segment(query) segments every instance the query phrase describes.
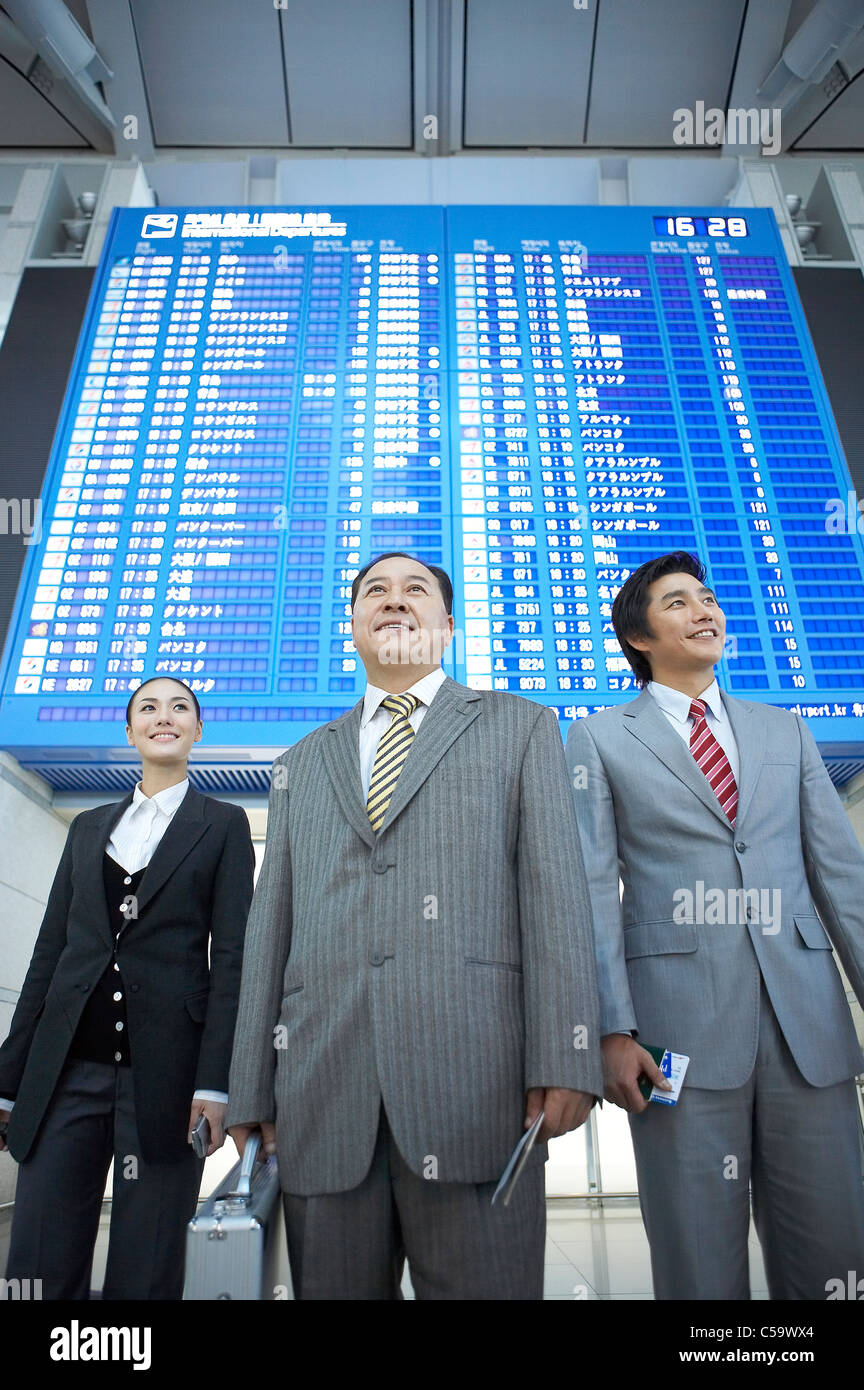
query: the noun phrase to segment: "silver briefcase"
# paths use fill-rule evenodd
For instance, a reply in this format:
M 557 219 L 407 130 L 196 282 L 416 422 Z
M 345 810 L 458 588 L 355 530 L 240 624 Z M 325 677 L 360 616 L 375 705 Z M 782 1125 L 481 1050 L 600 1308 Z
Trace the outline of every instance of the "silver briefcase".
M 291 1297 L 291 1290 L 278 1282 L 277 1270 L 280 1263 L 277 1234 L 281 1204 L 277 1160 L 272 1155 L 263 1163 L 256 1162 L 261 1137 L 256 1133 L 248 1139 L 241 1164 L 234 1167 L 187 1226 L 184 1300 L 268 1300 Z

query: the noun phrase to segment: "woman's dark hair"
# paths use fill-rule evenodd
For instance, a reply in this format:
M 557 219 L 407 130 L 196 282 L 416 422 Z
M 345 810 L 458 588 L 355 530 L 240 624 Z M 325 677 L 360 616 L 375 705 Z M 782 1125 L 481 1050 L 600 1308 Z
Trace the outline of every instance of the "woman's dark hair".
M 371 568 L 382 560 L 399 557 L 409 559 L 421 565 L 434 575 L 438 583 L 446 611 L 448 615 L 452 612 L 452 600 L 453 596 L 452 583 L 447 573 L 440 567 L 429 564 L 419 557 L 403 552 L 385 552 L 372 559 L 359 571 L 352 584 L 351 604 L 352 610 L 355 605 L 362 579 Z
M 196 696 L 189 686 L 175 677 L 157 675 L 144 681 L 131 695 L 126 708 L 126 724 L 130 726 L 130 721 L 133 701 L 145 686 L 157 680 L 169 680 L 183 688 L 188 694 L 194 706 L 197 719 L 201 719 L 200 705 Z
M 647 622 L 648 590 L 655 581 L 671 573 L 687 573 L 703 584 L 706 576 L 705 567 L 697 557 L 685 551 L 675 551 L 646 562 L 629 576 L 614 599 L 612 607 L 612 621 L 617 639 L 634 673 L 638 685 L 643 688 L 652 678 L 650 662 L 646 654 L 632 646 L 627 638 L 633 635 L 650 638 L 654 636 Z

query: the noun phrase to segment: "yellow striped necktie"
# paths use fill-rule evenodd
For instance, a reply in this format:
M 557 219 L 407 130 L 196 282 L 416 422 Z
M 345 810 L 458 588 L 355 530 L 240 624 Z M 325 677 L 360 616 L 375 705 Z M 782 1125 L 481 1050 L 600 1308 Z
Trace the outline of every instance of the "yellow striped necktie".
M 414 731 L 409 721 L 409 717 L 419 703 L 418 698 L 408 693 L 386 696 L 381 705 L 394 715 L 390 724 L 381 737 L 376 751 L 367 798 L 366 808 L 373 830 L 378 831 L 383 823 L 395 786 L 414 739 Z

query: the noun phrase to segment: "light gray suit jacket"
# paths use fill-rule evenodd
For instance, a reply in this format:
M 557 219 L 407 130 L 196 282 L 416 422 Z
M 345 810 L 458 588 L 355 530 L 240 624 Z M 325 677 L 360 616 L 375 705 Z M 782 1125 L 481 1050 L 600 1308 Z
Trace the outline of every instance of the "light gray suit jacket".
M 229 1124 L 275 1121 L 282 1186 L 299 1195 L 347 1190 L 363 1181 L 373 1154 L 382 1098 L 396 1144 L 413 1171 L 446 1182 L 486 1182 L 498 1177 L 523 1129 L 525 1089 L 558 1085 L 602 1095 L 595 970 L 588 895 L 561 739 L 553 712 L 517 696 L 468 689 L 447 677 L 424 716 L 377 836 L 366 815 L 359 771 L 359 731 L 362 705 L 304 738 L 273 763 L 266 853 L 248 921 L 240 1002 L 230 1081 Z
M 827 1086 L 854 1075 L 862 1066 L 862 1055 L 831 947 L 832 941 L 858 998 L 864 1004 L 864 856 L 807 728 L 797 714 L 723 695 L 740 754 L 739 801 L 734 831 L 684 741 L 671 727 L 649 691 L 634 701 L 573 723 L 567 737 L 567 755 L 594 913 L 602 1033 L 637 1029 L 640 1040 L 691 1056 L 685 1084 L 719 1090 L 741 1086 L 751 1074 L 757 1050 L 760 971 L 781 1027 L 801 1074 L 814 1086 Z M 768 899 L 739 890 L 768 890 Z M 714 906 L 700 910 L 712 889 Z

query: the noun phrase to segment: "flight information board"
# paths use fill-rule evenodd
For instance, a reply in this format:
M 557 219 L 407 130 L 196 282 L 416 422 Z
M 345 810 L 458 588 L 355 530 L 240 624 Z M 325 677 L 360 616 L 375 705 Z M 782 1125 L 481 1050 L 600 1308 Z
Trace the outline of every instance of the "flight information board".
M 564 721 L 634 696 L 634 681 L 610 625 L 611 601 L 627 574 L 651 556 L 679 547 L 703 556 L 729 625 L 720 681 L 731 693 L 801 710 L 822 745 L 851 753 L 864 745 L 864 550 L 838 437 L 773 216 L 765 210 L 488 206 L 118 210 L 114 214 L 88 308 L 46 479 L 39 540 L 30 547 L 4 657 L 1 710 L 4 747 L 37 757 L 62 747 L 117 748 L 121 712 L 131 691 L 150 674 L 178 675 L 200 695 L 212 747 L 284 746 L 355 704 L 365 681 L 349 632 L 351 578 L 375 552 L 405 549 L 448 569 L 454 581 L 457 636 L 444 668 L 472 687 L 512 691 L 554 707 Z

